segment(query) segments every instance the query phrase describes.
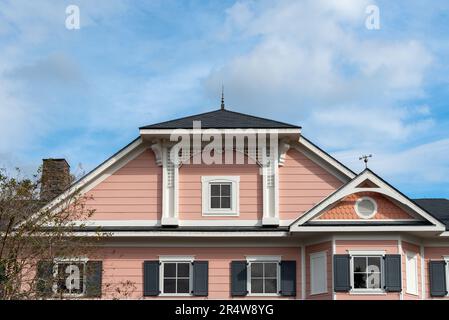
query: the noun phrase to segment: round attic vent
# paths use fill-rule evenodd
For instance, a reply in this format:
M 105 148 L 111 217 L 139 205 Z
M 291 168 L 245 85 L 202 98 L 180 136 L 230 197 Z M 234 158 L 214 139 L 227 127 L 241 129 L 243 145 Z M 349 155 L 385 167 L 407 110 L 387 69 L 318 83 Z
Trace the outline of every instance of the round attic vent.
M 358 215 L 359 216 L 364 219 L 369 219 L 373 217 L 377 212 L 377 204 L 375 200 L 369 197 L 362 197 L 356 201 L 355 208 L 355 210 Z

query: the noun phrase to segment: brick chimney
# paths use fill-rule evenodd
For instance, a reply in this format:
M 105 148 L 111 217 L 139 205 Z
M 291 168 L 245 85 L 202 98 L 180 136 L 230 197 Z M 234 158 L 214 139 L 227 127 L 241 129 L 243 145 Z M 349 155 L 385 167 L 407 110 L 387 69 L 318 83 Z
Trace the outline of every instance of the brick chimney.
M 41 184 L 40 196 L 43 201 L 47 202 L 59 195 L 66 190 L 69 186 L 71 181 L 70 172 L 70 167 L 65 159 L 43 159 L 42 173 Z

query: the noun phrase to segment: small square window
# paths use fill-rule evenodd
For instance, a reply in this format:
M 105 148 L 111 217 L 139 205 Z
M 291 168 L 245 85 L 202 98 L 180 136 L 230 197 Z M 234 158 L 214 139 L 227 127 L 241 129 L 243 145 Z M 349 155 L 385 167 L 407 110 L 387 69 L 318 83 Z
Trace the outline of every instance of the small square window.
M 382 256 L 354 256 L 352 259 L 352 273 L 353 285 L 355 290 L 370 290 L 372 289 L 379 290 L 383 287 L 381 286 L 382 280 Z
M 190 289 L 190 284 L 191 262 L 162 262 L 163 272 L 163 284 L 162 293 L 167 294 L 189 294 L 191 290 Z
M 250 294 L 278 294 L 278 272 L 279 262 L 251 262 L 249 267 L 250 279 Z
M 77 296 L 85 294 L 85 282 L 86 262 L 77 260 L 72 261 L 61 261 L 56 263 L 54 267 L 55 284 L 53 289 L 55 293 L 61 293 L 64 295 L 75 295 Z
M 220 177 L 214 177 L 202 176 L 202 201 L 203 215 L 232 215 L 234 216 L 238 215 L 239 177 L 230 177 L 226 176 Z

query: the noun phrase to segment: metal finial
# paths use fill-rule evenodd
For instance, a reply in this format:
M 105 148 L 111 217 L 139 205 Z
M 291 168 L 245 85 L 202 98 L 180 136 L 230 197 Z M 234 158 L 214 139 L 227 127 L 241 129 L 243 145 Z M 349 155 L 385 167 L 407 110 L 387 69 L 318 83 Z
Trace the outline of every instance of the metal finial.
M 370 155 L 364 155 L 360 157 L 359 156 L 359 160 L 363 160 L 365 164 L 365 168 L 368 168 L 368 162 L 370 157 L 371 159 L 372 155 L 373 154 L 368 154 Z
M 221 103 L 221 110 L 225 110 L 224 95 L 224 87 L 222 84 L 222 88 Z

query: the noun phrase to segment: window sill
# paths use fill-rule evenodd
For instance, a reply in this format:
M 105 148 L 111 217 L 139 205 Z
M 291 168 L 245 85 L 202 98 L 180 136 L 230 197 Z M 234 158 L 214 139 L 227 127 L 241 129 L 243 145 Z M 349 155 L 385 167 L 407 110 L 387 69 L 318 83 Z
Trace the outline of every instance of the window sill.
M 249 293 L 248 292 L 247 297 L 281 297 L 281 295 L 279 294 L 269 294 L 255 293 L 253 294 Z
M 382 290 L 352 290 L 348 292 L 350 293 L 348 294 L 355 295 L 385 295 L 388 293 Z
M 202 216 L 206 217 L 211 216 L 209 217 L 214 217 L 218 216 L 220 217 L 224 216 L 237 217 L 239 216 L 239 213 L 233 212 L 202 212 Z
M 157 296 L 162 297 L 192 297 L 195 295 L 191 294 L 187 294 L 189 293 L 183 294 L 178 294 L 166 293 L 162 293 Z
M 326 291 L 321 292 L 311 293 L 310 292 L 310 296 L 315 296 L 320 295 L 327 294 L 330 292 Z

